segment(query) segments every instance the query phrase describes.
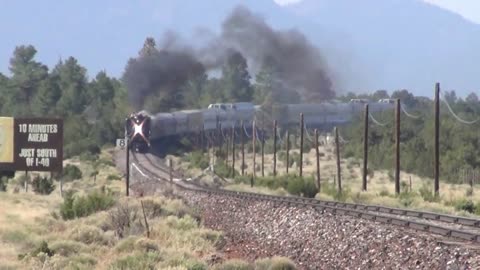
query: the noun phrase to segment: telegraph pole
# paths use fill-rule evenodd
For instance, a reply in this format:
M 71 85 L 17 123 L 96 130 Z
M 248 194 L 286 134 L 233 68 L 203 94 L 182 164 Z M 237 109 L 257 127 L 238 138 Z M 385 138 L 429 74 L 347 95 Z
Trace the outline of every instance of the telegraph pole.
M 439 129 L 440 125 L 439 116 L 440 111 L 439 102 L 440 85 L 437 81 L 435 89 L 435 132 L 434 145 L 435 143 L 434 150 L 434 163 L 435 161 L 434 168 L 434 188 L 435 196 L 439 196 Z
M 300 164 L 299 172 L 299 176 L 302 177 L 303 175 L 303 153 L 304 135 L 304 116 L 302 112 L 300 115 L 301 120 L 300 118 L 300 157 L 299 166 Z
M 395 113 L 396 117 L 395 116 L 396 121 L 395 136 L 396 137 L 395 141 L 396 147 L 396 158 L 395 163 L 396 161 L 395 172 L 395 190 L 396 194 L 400 194 L 400 99 L 396 99 L 396 109 Z
M 289 131 L 287 128 L 286 135 L 286 172 L 287 176 L 289 172 L 289 158 L 290 142 L 290 136 Z
M 262 137 L 261 144 L 261 156 L 262 154 L 261 163 L 262 163 L 261 167 L 262 177 L 264 177 L 264 152 L 265 138 L 265 134 L 264 125 L 263 127 L 264 123 L 262 120 L 262 134 L 261 139 Z
M 241 133 L 241 145 L 242 161 L 241 166 L 242 176 L 244 176 L 245 159 L 244 146 L 244 134 L 245 130 L 244 128 L 244 124 L 242 121 L 242 129 L 240 133 Z
M 232 147 L 232 176 L 234 179 L 235 175 L 235 127 L 232 127 L 231 135 Z
M 364 125 L 364 152 L 363 177 L 362 190 L 367 192 L 367 185 L 368 165 L 368 133 L 369 123 L 368 119 L 369 113 L 369 106 L 367 103 L 365 106 Z
M 273 126 L 274 132 L 274 139 L 273 146 L 274 150 L 273 163 L 273 170 L 274 178 L 276 175 L 276 165 L 277 159 L 276 155 L 277 149 L 277 120 L 274 120 L 274 128 Z
M 315 129 L 315 142 L 316 156 L 316 160 L 317 184 L 318 192 L 322 191 L 321 190 L 320 172 L 319 151 L 319 142 L 318 133 L 318 129 Z
M 340 159 L 339 140 L 338 129 L 339 128 L 335 127 L 335 136 L 336 152 L 337 174 L 338 182 L 337 180 L 338 186 L 338 192 L 340 193 L 342 192 L 341 177 L 341 166 Z
M 129 194 L 129 190 L 130 176 L 130 160 L 129 162 L 130 156 L 130 143 L 128 133 L 127 125 L 131 124 L 130 123 L 130 119 L 127 118 L 126 120 L 125 127 L 125 131 L 126 149 L 126 195 L 128 198 Z
M 255 180 L 256 176 L 256 124 L 255 119 L 252 124 L 252 138 L 253 156 L 253 177 Z

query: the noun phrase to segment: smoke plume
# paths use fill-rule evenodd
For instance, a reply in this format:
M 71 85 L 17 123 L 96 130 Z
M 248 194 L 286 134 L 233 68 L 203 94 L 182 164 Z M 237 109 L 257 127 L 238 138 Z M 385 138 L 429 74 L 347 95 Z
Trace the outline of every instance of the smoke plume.
M 319 50 L 309 42 L 303 34 L 295 30 L 279 31 L 272 29 L 263 19 L 244 7 L 240 6 L 233 10 L 223 23 L 221 33 L 212 37 L 207 43 L 200 47 L 193 48 L 183 45 L 178 36 L 173 33 L 166 33 L 156 51 L 152 53 L 152 45 L 147 43 L 140 53 L 139 57 L 130 61 L 126 68 L 125 79 L 129 92 L 129 96 L 133 105 L 138 108 L 142 107 L 143 99 L 149 94 L 167 88 L 176 88 L 182 85 L 190 78 L 206 70 L 218 69 L 225 63 L 228 56 L 233 52 L 239 52 L 247 60 L 250 73 L 253 78 L 260 69 L 266 66 L 270 67 L 274 70 L 280 85 L 275 91 L 296 91 L 304 101 L 320 101 L 334 97 L 335 95 L 325 62 Z

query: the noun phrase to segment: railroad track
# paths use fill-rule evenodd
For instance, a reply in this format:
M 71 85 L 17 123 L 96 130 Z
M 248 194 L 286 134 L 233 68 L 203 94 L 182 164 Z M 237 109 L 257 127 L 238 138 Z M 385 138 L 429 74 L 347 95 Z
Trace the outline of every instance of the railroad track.
M 227 190 L 207 188 L 183 179 L 179 179 L 173 182 L 177 187 L 190 191 L 218 195 L 229 196 L 242 199 L 268 201 L 278 204 L 284 204 L 301 207 L 310 207 L 322 212 L 328 212 L 334 214 L 340 214 L 388 224 L 391 224 L 424 232 L 440 235 L 446 237 L 472 242 L 476 244 L 480 244 L 480 219 L 476 219 L 464 217 L 428 212 L 371 205 L 347 203 L 327 201 L 301 197 L 291 196 L 278 196 L 244 192 L 231 191 Z M 134 162 L 151 177 L 155 178 L 161 181 L 165 181 L 169 182 L 169 169 L 161 166 L 153 161 L 145 155 L 140 159 L 134 154 Z M 176 172 L 173 177 L 181 177 Z

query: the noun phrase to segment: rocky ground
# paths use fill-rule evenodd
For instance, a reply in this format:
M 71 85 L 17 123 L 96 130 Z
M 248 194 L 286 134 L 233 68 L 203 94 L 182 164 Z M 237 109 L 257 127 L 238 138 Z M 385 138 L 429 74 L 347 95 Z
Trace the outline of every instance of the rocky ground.
M 316 210 L 285 206 L 276 206 L 270 202 L 261 202 L 247 201 L 229 197 L 183 192 L 183 196 L 188 204 L 199 207 L 202 211 L 205 225 L 214 229 L 225 231 L 227 238 L 227 243 L 223 249 L 227 257 L 240 257 L 252 260 L 262 257 L 278 255 L 288 257 L 295 261 L 300 269 L 480 269 L 480 250 L 471 245 L 448 244 L 443 238 L 390 225 L 326 213 L 321 213 Z

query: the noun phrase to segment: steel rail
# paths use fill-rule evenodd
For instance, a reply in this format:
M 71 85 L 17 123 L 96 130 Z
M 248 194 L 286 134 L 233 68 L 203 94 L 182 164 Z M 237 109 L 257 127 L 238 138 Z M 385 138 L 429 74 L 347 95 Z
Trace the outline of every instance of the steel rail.
M 420 231 L 473 242 L 480 244 L 480 234 L 420 222 L 374 213 L 371 211 L 377 211 L 381 213 L 387 213 L 383 211 L 398 210 L 395 208 L 335 202 L 327 202 L 314 199 L 290 196 L 279 196 L 219 189 L 214 189 L 201 186 L 191 182 L 184 181 L 171 183 L 164 177 L 160 177 L 154 172 L 141 164 L 137 164 L 151 176 L 177 186 L 182 189 L 195 192 L 200 192 L 217 195 L 228 196 L 242 199 L 268 201 L 292 206 L 309 207 L 324 212 L 335 214 L 340 214 L 388 224 L 396 225 L 401 227 L 410 228 Z M 407 214 L 415 214 L 422 213 L 421 218 L 427 218 L 432 219 L 433 216 L 425 215 L 430 212 L 425 212 L 401 209 L 398 211 L 387 212 L 390 214 L 401 215 L 413 217 L 418 217 Z M 157 170 L 165 171 L 165 169 L 161 168 L 146 157 L 147 161 Z M 452 220 L 458 221 L 459 217 L 443 215 L 452 219 L 444 218 L 445 222 Z M 138 160 L 134 153 L 134 160 Z M 441 214 L 432 213 L 436 216 Z

